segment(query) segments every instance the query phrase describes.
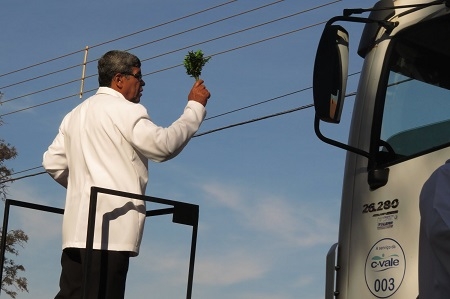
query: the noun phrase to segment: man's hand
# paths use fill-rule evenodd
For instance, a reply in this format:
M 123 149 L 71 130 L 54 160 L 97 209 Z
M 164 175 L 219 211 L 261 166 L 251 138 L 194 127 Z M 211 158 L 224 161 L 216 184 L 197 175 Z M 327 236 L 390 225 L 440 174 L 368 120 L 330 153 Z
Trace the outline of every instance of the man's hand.
M 188 100 L 190 101 L 194 101 L 198 102 L 204 106 L 206 106 L 207 102 L 210 97 L 210 94 L 203 83 L 204 82 L 201 78 L 200 80 L 196 81 L 191 90 L 188 96 Z

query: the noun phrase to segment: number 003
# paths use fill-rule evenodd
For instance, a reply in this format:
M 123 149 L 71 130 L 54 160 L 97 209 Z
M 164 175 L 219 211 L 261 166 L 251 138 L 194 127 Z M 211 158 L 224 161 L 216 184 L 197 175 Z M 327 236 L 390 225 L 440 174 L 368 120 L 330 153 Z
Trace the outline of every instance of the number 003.
M 388 278 L 390 279 L 376 279 L 374 283 L 374 289 L 376 292 L 385 291 L 393 291 L 395 288 L 394 279 L 392 278 Z

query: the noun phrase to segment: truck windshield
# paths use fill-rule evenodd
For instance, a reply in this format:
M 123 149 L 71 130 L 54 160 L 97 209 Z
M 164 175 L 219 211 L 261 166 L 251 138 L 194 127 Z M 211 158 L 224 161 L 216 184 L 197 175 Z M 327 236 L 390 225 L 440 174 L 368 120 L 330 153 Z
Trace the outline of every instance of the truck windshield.
M 389 162 L 410 157 L 441 148 L 450 143 L 450 16 L 421 23 L 402 32 L 395 37 L 388 63 L 388 77 L 379 145 L 380 157 L 385 160 L 379 162 Z

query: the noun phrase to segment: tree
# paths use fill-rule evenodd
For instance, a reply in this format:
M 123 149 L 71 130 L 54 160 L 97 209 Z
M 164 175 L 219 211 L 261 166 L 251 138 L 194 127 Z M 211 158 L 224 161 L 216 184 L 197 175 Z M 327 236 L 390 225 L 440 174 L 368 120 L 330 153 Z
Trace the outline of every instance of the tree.
M 12 298 L 16 298 L 18 291 L 28 291 L 27 284 L 27 280 L 25 277 L 21 277 L 21 272 L 26 271 L 23 265 L 16 264 L 14 260 L 5 257 L 4 266 L 4 270 L 1 283 L 1 290 Z M 12 170 L 8 168 L 3 163 L 8 160 L 13 159 L 17 156 L 17 152 L 15 148 L 0 138 L 0 200 L 5 201 L 7 194 L 7 185 L 3 182 L 9 179 L 12 173 Z M 18 245 L 23 248 L 25 243 L 28 241 L 28 236 L 20 229 L 18 230 L 12 230 L 8 232 L 7 231 L 5 252 L 16 256 L 20 253 L 17 249 Z M 0 100 L 3 94 L 0 91 Z M 0 127 L 3 123 L 0 118 Z
M 27 279 L 20 276 L 20 272 L 24 272 L 25 270 L 24 266 L 16 264 L 14 260 L 9 258 L 5 257 L 4 266 L 4 275 L 3 273 L 1 288 L 4 293 L 8 295 L 12 298 L 16 298 L 17 294 L 17 291 L 28 291 L 27 284 Z M 18 251 L 15 247 L 19 246 L 23 247 L 28 240 L 28 236 L 21 230 L 13 230 L 7 233 L 6 242 L 6 252 L 7 252 L 16 256 L 18 255 Z

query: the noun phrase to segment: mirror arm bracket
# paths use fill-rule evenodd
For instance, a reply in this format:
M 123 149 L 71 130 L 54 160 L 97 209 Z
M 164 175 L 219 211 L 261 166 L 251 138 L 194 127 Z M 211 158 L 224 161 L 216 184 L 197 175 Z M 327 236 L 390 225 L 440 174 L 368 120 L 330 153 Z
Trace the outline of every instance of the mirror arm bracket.
M 314 125 L 314 129 L 317 136 L 320 140 L 326 143 L 337 147 L 356 154 L 366 157 L 369 161 L 369 166 L 371 163 L 374 167 L 369 167 L 368 174 L 368 183 L 371 189 L 374 190 L 379 188 L 387 184 L 389 176 L 389 168 L 383 168 L 379 169 L 375 167 L 376 163 L 374 158 L 367 152 L 362 150 L 343 143 L 337 141 L 326 137 L 321 133 L 320 128 L 320 121 L 319 117 L 315 116 Z
M 315 116 L 314 125 L 314 129 L 316 134 L 318 138 L 324 142 L 329 144 L 340 148 L 354 153 L 365 157 L 369 159 L 369 161 L 374 161 L 373 157 L 367 152 L 362 150 L 340 142 L 326 137 L 321 133 L 320 128 L 320 121 L 319 117 Z
M 357 23 L 378 23 L 378 25 L 384 28 L 389 32 L 391 32 L 398 24 L 398 22 L 392 22 L 384 20 L 376 20 L 368 18 L 360 17 L 353 17 L 345 15 L 343 16 L 336 16 L 328 20 L 325 26 L 329 26 L 338 21 L 352 22 Z

